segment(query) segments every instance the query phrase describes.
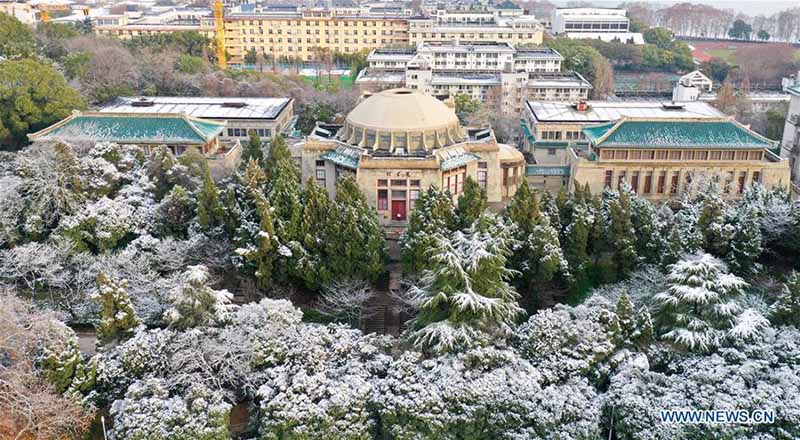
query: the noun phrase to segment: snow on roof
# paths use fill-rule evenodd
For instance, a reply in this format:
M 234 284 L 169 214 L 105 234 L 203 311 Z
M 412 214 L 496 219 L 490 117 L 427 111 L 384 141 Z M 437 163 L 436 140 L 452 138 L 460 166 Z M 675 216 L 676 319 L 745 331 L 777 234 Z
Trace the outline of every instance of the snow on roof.
M 120 98 L 114 103 L 99 110 L 102 113 L 158 113 L 171 114 L 182 113 L 193 117 L 222 120 L 233 119 L 262 119 L 275 120 L 291 103 L 291 98 L 249 98 L 227 97 L 147 97 L 145 98 Z
M 664 103 L 652 101 L 587 101 L 588 108 L 584 111 L 578 111 L 573 104 L 562 102 L 527 101 L 527 107 L 536 120 L 544 122 L 582 122 L 597 123 L 615 120 L 625 117 L 658 118 L 690 117 L 697 118 L 714 118 L 724 116 L 721 112 L 707 103 L 694 101 L 680 103 L 676 106 L 665 106 Z

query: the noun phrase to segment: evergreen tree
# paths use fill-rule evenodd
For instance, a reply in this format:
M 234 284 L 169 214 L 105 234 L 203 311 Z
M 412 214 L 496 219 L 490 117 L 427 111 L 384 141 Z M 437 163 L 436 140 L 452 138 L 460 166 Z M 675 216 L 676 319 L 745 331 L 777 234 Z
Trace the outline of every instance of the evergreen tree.
M 733 272 L 744 275 L 755 273 L 759 267 L 757 260 L 761 254 L 762 250 L 762 238 L 758 215 L 753 208 L 742 203 L 736 211 L 736 218 L 732 220 L 732 224 L 733 231 L 730 238 L 726 260 L 729 266 Z
M 284 160 L 291 162 L 294 162 L 285 139 L 282 135 L 277 135 L 270 141 L 266 169 L 269 176 L 278 165 L 278 163 Z M 299 173 L 295 173 L 299 182 Z M 294 170 L 297 171 L 295 166 Z
M 260 137 L 256 131 L 252 129 L 248 131 L 248 141 L 242 153 L 242 159 L 243 163 L 247 163 L 251 160 L 256 160 L 260 164 L 264 164 L 263 147 L 262 142 Z
M 418 348 L 440 352 L 456 351 L 488 343 L 493 336 L 510 333 L 515 319 L 523 313 L 516 301 L 518 295 L 508 281 L 512 273 L 506 266 L 506 260 L 511 251 L 510 246 L 513 240 L 505 224 L 493 214 L 485 213 L 466 231 L 456 231 L 449 237 L 439 233 L 434 235 L 434 246 L 430 252 L 430 267 L 423 272 L 420 285 L 412 289 L 418 304 L 420 312 L 413 322 L 408 337 Z
M 96 330 L 98 341 L 101 345 L 106 345 L 119 342 L 132 336 L 141 323 L 136 314 L 127 291 L 127 281 L 114 281 L 101 272 L 97 276 L 98 293 L 97 298 L 101 306 L 100 323 Z
M 197 196 L 197 212 L 198 222 L 201 228 L 205 231 L 209 231 L 225 224 L 225 213 L 220 200 L 219 191 L 211 176 L 210 169 L 206 168 L 202 187 Z
M 301 193 L 302 193 L 297 168 L 292 159 L 281 159 L 276 162 L 274 167 L 269 169 L 268 198 L 273 210 L 277 233 L 282 243 L 287 243 L 298 240 L 300 218 L 302 214 Z
M 533 218 L 540 215 L 538 203 L 535 196 L 529 186 L 527 180 L 523 180 L 517 189 L 513 198 L 506 209 L 506 216 L 519 230 L 523 235 L 528 235 L 532 232 L 533 226 Z
M 147 174 L 151 181 L 153 181 L 155 188 L 155 195 L 157 199 L 160 199 L 170 192 L 175 183 L 173 179 L 173 169 L 178 162 L 167 146 L 161 145 L 156 148 L 152 156 L 148 162 Z
M 635 267 L 638 261 L 638 257 L 635 245 L 636 236 L 633 227 L 629 192 L 623 190 L 607 197 L 606 206 L 608 212 L 609 224 L 609 232 L 608 236 L 613 255 L 617 278 L 626 277 Z
M 631 219 L 635 233 L 635 245 L 638 256 L 642 258 L 644 262 L 651 264 L 657 264 L 661 262 L 663 255 L 663 250 L 666 244 L 665 238 L 661 236 L 662 231 L 658 222 L 658 216 L 654 205 L 650 202 L 632 194 L 631 201 L 631 208 L 632 212 Z
M 163 199 L 157 208 L 157 228 L 160 236 L 174 236 L 180 238 L 185 238 L 188 234 L 188 229 L 191 221 L 195 215 L 195 201 L 191 196 L 186 189 L 179 185 L 175 185 L 172 189 Z
M 550 195 L 549 191 L 543 191 L 540 200 L 540 204 L 543 215 L 544 214 L 548 217 L 550 225 L 558 232 L 560 237 L 563 224 L 562 225 L 561 215 L 556 200 Z
M 628 346 L 632 345 L 632 340 L 637 332 L 637 318 L 634 307 L 628 294 L 623 292 L 616 304 L 616 314 L 619 328 L 618 337 L 619 344 L 623 346 Z
M 455 211 L 452 200 L 448 193 L 435 187 L 431 187 L 420 194 L 420 195 L 411 214 L 408 227 L 400 241 L 402 252 L 403 268 L 406 273 L 417 273 L 428 268 L 430 264 L 429 257 L 431 250 L 437 243 L 433 236 L 438 233 L 445 234 L 454 229 L 456 224 Z
M 255 251 L 245 256 L 248 260 L 256 266 L 255 276 L 259 287 L 265 289 L 271 287 L 274 262 L 276 256 L 277 242 L 269 204 L 265 196 L 261 192 L 253 191 L 251 194 L 255 202 L 257 215 L 260 219 L 260 229 L 256 237 L 257 246 Z
M 259 160 L 252 158 L 247 162 L 244 177 L 244 184 L 253 191 L 266 194 L 267 188 L 267 178 L 263 170 L 261 169 Z
M 776 324 L 783 325 L 792 325 L 800 329 L 800 273 L 793 271 L 783 286 L 783 290 L 771 307 L 771 316 Z
M 703 249 L 708 252 L 718 256 L 724 256 L 727 252 L 728 244 L 732 231 L 727 226 L 725 221 L 726 209 L 727 207 L 721 196 L 718 185 L 712 181 L 698 197 L 693 203 L 699 207 L 699 214 L 697 222 L 698 229 L 703 238 Z
M 666 291 L 655 295 L 657 325 L 663 338 L 681 347 L 694 351 L 707 351 L 719 346 L 732 328 L 737 318 L 742 312 L 741 306 L 736 302 L 736 298 L 747 285 L 742 279 L 727 273 L 726 265 L 712 255 L 699 253 L 690 256 L 670 267 L 667 279 L 669 286 Z
M 468 228 L 488 207 L 488 201 L 486 191 L 471 177 L 467 177 L 465 184 L 463 193 L 458 200 L 458 205 L 456 209 L 456 214 L 460 228 Z
M 564 239 L 563 246 L 565 257 L 569 265 L 575 284 L 576 290 L 581 291 L 588 287 L 588 271 L 590 263 L 590 259 L 588 253 L 590 232 L 592 228 L 593 218 L 585 201 L 576 198 L 574 202 L 570 204 L 570 221 L 564 229 Z
M 637 331 L 632 338 L 634 343 L 640 348 L 647 346 L 654 340 L 654 327 L 651 315 L 648 308 L 642 305 L 637 315 Z
M 231 304 L 232 294 L 226 290 L 217 291 L 208 286 L 210 276 L 207 267 L 200 265 L 188 267 L 186 271 L 181 275 L 181 284 L 171 290 L 169 297 L 171 306 L 165 313 L 165 318 L 170 328 L 182 330 L 196 327 L 217 325 L 226 322 L 229 318 L 232 306 Z
M 369 206 L 364 195 L 353 177 L 347 176 L 337 180 L 336 202 L 338 218 L 332 221 L 332 227 L 333 233 L 329 240 L 331 246 L 330 257 L 330 264 L 337 279 L 346 278 L 359 278 L 374 281 L 384 270 L 384 264 L 386 256 L 386 246 L 376 212 L 373 208 Z
M 303 254 L 294 256 L 296 264 L 293 268 L 295 277 L 304 281 L 305 285 L 311 289 L 317 289 L 331 282 L 333 274 L 328 266 L 329 262 L 329 256 L 326 252 L 327 242 L 332 239 L 332 225 L 337 219 L 331 219 L 331 213 L 335 212 L 335 207 L 330 199 L 326 190 L 318 185 L 312 176 L 307 182 L 303 198 L 302 209 L 298 231 L 298 243 L 302 247 L 295 249 Z

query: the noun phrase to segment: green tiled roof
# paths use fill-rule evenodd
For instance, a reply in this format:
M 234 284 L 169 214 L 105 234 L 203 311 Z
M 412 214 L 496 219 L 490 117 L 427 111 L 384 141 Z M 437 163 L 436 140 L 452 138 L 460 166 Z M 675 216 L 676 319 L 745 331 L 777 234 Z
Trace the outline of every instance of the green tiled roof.
M 480 159 L 481 157 L 472 153 L 464 152 L 457 155 L 448 158 L 441 161 L 440 166 L 441 171 L 447 171 L 451 169 L 457 168 L 466 164 Z
M 800 96 L 800 85 L 794 85 L 796 86 L 788 87 L 786 90 L 789 94 L 797 96 Z
M 707 119 L 689 120 L 685 119 L 665 120 L 640 120 L 624 118 L 616 122 L 587 127 L 582 131 L 595 147 L 688 148 L 773 148 L 773 142 L 735 122 L 727 119 Z
M 126 114 L 84 114 L 76 113 L 62 121 L 37 133 L 30 135 L 31 140 L 52 140 L 75 141 L 162 144 L 204 144 L 212 140 L 224 130 L 226 124 L 192 118 L 179 114 L 170 115 Z
M 344 154 L 338 151 L 328 151 L 321 154 L 320 159 L 327 160 L 336 164 L 353 170 L 357 169 L 359 162 L 359 158 L 348 154 Z
M 566 166 L 552 166 L 530 165 L 526 165 L 526 176 L 570 176 L 570 167 Z

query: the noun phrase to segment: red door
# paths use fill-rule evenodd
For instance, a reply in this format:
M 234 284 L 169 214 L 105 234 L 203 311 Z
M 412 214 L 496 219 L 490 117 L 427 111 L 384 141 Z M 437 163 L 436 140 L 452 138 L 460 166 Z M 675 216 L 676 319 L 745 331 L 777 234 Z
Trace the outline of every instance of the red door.
M 402 200 L 393 200 L 391 203 L 392 220 L 399 221 L 404 221 L 406 218 L 406 201 Z

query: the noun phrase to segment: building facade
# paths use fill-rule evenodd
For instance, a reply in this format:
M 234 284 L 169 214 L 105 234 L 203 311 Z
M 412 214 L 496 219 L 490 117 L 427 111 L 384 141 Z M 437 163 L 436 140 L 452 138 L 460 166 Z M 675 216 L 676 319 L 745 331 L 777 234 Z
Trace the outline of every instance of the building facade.
M 586 150 L 570 150 L 572 185 L 588 185 L 592 192 L 599 192 L 606 188 L 620 189 L 625 182 L 640 196 L 653 200 L 677 199 L 690 190 L 693 180 L 707 178 L 719 179 L 725 197 L 740 198 L 750 184 L 760 184 L 768 188 L 787 188 L 791 182 L 788 162 L 772 152 L 775 143 L 752 131 L 730 118 L 714 118 L 692 119 L 688 118 L 658 119 L 624 117 L 618 121 L 587 127 L 583 131 L 589 144 Z
M 600 39 L 604 41 L 616 41 L 635 44 L 645 44 L 641 33 L 630 32 L 630 21 L 627 17 L 627 12 L 623 9 L 583 8 L 558 8 L 553 11 L 551 21 L 552 35 L 563 36 L 574 39 Z
M 507 43 L 474 43 L 466 44 L 444 43 L 421 43 L 414 49 L 401 49 L 385 48 L 373 50 L 367 58 L 368 67 L 359 73 L 356 83 L 364 90 L 378 90 L 396 87 L 404 87 L 444 98 L 463 93 L 483 102 L 495 101 L 500 111 L 506 114 L 519 114 L 522 110 L 525 99 L 577 101 L 587 99 L 592 85 L 576 72 L 561 72 L 562 56 L 555 50 L 547 48 L 526 48 L 518 49 Z
M 231 64 L 242 64 L 248 51 L 254 51 L 268 60 L 289 59 L 307 61 L 317 60 L 321 50 L 331 53 L 355 53 L 384 46 L 408 46 L 408 18 L 401 15 L 387 15 L 379 12 L 330 9 L 298 8 L 291 12 L 285 8 L 280 10 L 265 9 L 259 12 L 237 12 L 227 13 L 224 20 L 224 28 L 225 44 Z
M 384 226 L 404 228 L 420 193 L 433 186 L 448 190 L 455 200 L 462 194 L 467 177 L 471 177 L 486 190 L 490 204 L 499 208 L 512 198 L 524 176 L 524 157 L 515 148 L 497 142 L 490 128 L 465 128 L 460 125 L 451 102 L 447 104 L 433 97 L 408 89 L 391 89 L 364 98 L 348 115 L 343 125 L 320 125 L 309 138 L 294 147 L 300 156 L 304 181 L 312 177 L 334 197 L 336 179 L 344 174 L 354 175 L 371 206 L 375 207 Z
M 265 142 L 290 129 L 294 123 L 293 102 L 292 98 L 253 98 L 183 97 L 148 97 L 132 98 L 122 97 L 115 102 L 100 109 L 100 113 L 125 114 L 184 114 L 190 117 L 225 123 L 225 128 L 219 136 L 222 142 L 246 141 L 250 130 L 254 130 Z
M 800 185 L 800 70 L 797 74 L 783 79 L 783 86 L 784 90 L 790 97 L 790 101 L 785 122 L 781 146 L 781 156 L 789 160 L 791 166 L 793 182 Z
M 123 40 L 127 40 L 136 37 L 169 33 L 195 31 L 211 39 L 215 36 L 213 18 L 209 10 L 202 8 L 172 8 L 168 10 L 149 14 L 144 14 L 140 12 L 126 12 L 119 14 L 106 14 L 93 17 L 94 32 L 99 35 L 112 36 Z
M 540 22 L 535 17 L 523 14 L 523 10 L 510 2 L 505 2 L 497 7 L 484 10 L 472 10 L 464 11 L 439 8 L 431 12 L 431 16 L 421 16 L 413 17 L 408 20 L 408 28 L 409 42 L 413 45 L 425 42 L 462 42 L 466 43 L 497 42 L 518 45 L 540 45 L 543 41 L 543 28 Z

